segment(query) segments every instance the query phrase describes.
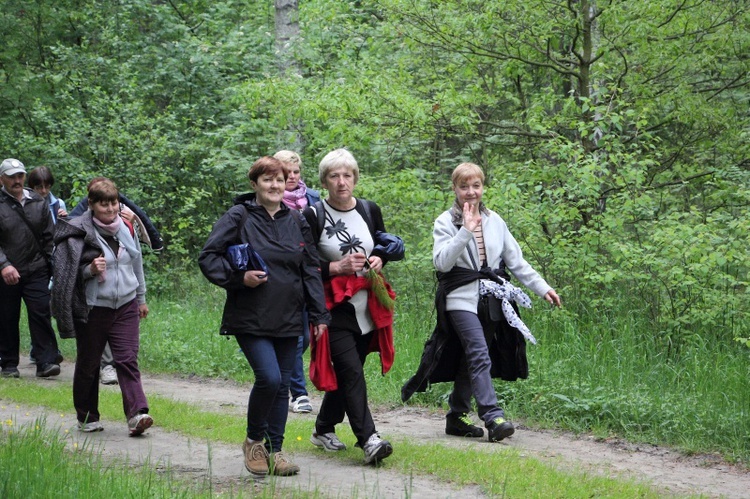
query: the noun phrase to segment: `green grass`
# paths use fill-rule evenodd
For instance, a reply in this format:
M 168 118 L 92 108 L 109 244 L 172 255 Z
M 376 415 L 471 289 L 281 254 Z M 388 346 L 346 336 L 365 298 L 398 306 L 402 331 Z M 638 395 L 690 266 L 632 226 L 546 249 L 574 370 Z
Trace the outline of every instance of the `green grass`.
M 492 496 L 517 497 L 549 497 L 550 491 L 555 491 L 556 497 L 660 497 L 660 493 L 644 485 L 631 481 L 590 475 L 583 471 L 577 472 L 561 471 L 539 460 L 522 456 L 515 449 L 498 446 L 491 452 L 447 448 L 434 442 L 419 442 L 406 438 L 389 438 L 399 450 L 381 465 L 409 476 L 429 474 L 456 486 L 479 485 L 485 494 Z M 150 394 L 151 412 L 161 428 L 205 440 L 236 445 L 244 434 L 245 420 L 244 416 L 195 410 L 191 405 Z M 71 410 L 70 385 L 44 384 L 22 380 L 0 380 L 4 405 L 11 401 L 23 404 L 42 405 L 55 412 L 64 413 Z M 285 449 L 293 453 L 314 453 L 322 458 L 332 460 L 332 467 L 337 459 L 361 464 L 362 458 L 360 449 L 351 448 L 337 454 L 323 454 L 310 446 L 307 440 L 310 428 L 307 421 L 289 421 Z M 110 418 L 121 414 L 121 401 L 119 392 L 106 390 L 101 392 L 100 405 L 102 414 Z M 354 439 L 349 430 L 341 425 L 341 438 L 348 440 Z M 142 480 L 151 484 L 154 480 L 153 476 L 143 476 Z M 175 487 L 167 482 L 168 489 Z M 146 495 L 150 497 L 162 497 L 158 495 Z M 5 420 L 6 430 L 10 423 Z
M 529 425 L 626 438 L 632 441 L 674 446 L 688 453 L 718 452 L 730 461 L 750 464 L 750 393 L 745 386 L 750 374 L 750 355 L 747 347 L 733 341 L 699 341 L 695 339 L 677 348 L 650 325 L 647 314 L 624 296 L 619 310 L 597 311 L 568 299 L 563 310 L 552 310 L 539 300 L 534 309 L 521 311 L 524 319 L 539 339 L 539 345 L 528 345 L 530 378 L 512 383 L 496 381 L 497 393 L 509 417 Z M 225 293 L 196 276 L 183 280 L 170 296 L 150 297 L 151 315 L 142 323 L 141 367 L 152 372 L 225 378 L 243 382 L 252 381 L 252 374 L 233 337 L 221 337 L 218 333 Z M 394 366 L 386 376 L 381 376 L 378 356 L 370 356 L 366 366 L 369 399 L 376 405 L 400 405 L 400 389 L 417 368 L 424 343 L 435 325 L 432 306 L 403 292 L 398 300 L 394 331 L 397 352 Z M 437 384 L 428 393 L 415 395 L 408 403 L 444 409 L 451 384 Z M 61 341 L 65 355 L 75 354 L 72 340 Z
M 0 434 L 0 491 L 0 498 L 43 498 L 48 497 L 96 499 L 104 497 L 193 498 L 212 497 L 210 488 L 191 486 L 174 479 L 171 473 L 157 475 L 148 465 L 136 468 L 127 467 L 125 463 L 115 466 L 103 460 L 98 452 L 85 448 L 80 448 L 73 451 L 66 449 L 65 436 L 46 428 L 45 420 L 39 419 L 35 424 L 11 428 L 4 422 L 5 426 Z
M 533 311 L 523 311 L 523 318 L 541 342 L 528 348 L 531 372 L 529 379 L 511 383 L 499 381 L 495 385 L 502 404 L 511 420 L 522 420 L 525 425 L 591 433 L 602 438 L 617 436 L 631 441 L 673 446 L 687 453 L 719 453 L 729 460 L 742 464 L 750 464 L 750 393 L 745 384 L 750 375 L 750 357 L 746 346 L 695 330 L 687 341 L 678 342 L 655 329 L 636 300 L 623 290 L 619 309 L 594 310 L 569 298 L 564 309 L 552 311 L 538 300 Z M 168 295 L 149 297 L 150 315 L 142 324 L 141 366 L 145 371 L 232 379 L 241 382 L 252 381 L 252 373 L 233 338 L 219 337 L 218 332 L 225 293 L 196 276 L 181 281 Z M 399 295 L 395 327 L 396 361 L 388 375 L 382 377 L 377 356 L 371 356 L 367 362 L 368 396 L 374 405 L 400 406 L 400 387 L 415 372 L 424 344 L 435 323 L 429 299 Z M 211 426 L 212 415 L 197 415 L 185 407 L 173 406 L 171 400 L 152 401 L 160 425 L 174 424 L 179 431 L 194 427 L 217 441 L 233 442 L 243 433 L 244 421 Z M 440 465 L 423 458 L 431 449 L 423 443 L 398 442 L 399 451 L 388 464 L 408 473 L 432 473 L 459 483 L 498 483 L 485 478 L 479 469 L 456 475 L 441 475 Z M 424 394 L 416 395 L 408 404 L 444 409 L 451 384 L 438 384 Z M 287 444 L 292 451 L 307 451 L 306 438 L 309 428 L 289 422 Z M 115 393 L 110 400 L 106 394 L 102 403 L 111 405 L 102 412 L 120 414 L 119 396 Z M 63 353 L 70 359 L 76 354 L 73 340 L 60 341 Z M 69 392 L 60 396 L 61 409 L 70 410 Z M 511 488 L 518 478 L 513 472 L 502 486 Z M 503 454 L 499 469 L 510 469 L 505 461 L 513 457 Z M 346 452 L 339 458 L 358 460 L 360 456 Z M 521 459 L 511 467 L 520 473 L 523 468 Z M 295 436 L 303 436 L 299 450 Z M 565 483 L 567 477 L 561 475 L 555 479 Z M 207 422 L 195 421 L 198 416 L 207 418 Z M 29 397 L 43 396 L 31 391 Z

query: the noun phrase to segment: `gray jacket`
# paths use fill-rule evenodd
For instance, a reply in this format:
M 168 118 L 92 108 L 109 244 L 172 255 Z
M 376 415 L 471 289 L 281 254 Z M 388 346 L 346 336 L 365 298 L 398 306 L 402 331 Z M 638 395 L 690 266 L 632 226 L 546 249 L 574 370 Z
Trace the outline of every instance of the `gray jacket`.
M 490 210 L 481 209 L 482 227 L 488 266 L 493 269 L 498 269 L 502 260 L 508 271 L 538 296 L 542 297 L 552 288 L 530 265 L 523 257 L 520 246 L 511 234 L 504 220 L 496 213 Z M 455 207 L 444 212 L 435 220 L 433 234 L 433 263 L 438 272 L 448 272 L 455 266 L 471 269 L 475 268 L 469 255 L 473 256 L 475 262 L 480 266 L 478 249 L 472 233 L 462 226 L 462 220 L 458 212 L 454 215 Z M 476 313 L 479 299 L 479 281 L 475 281 L 449 292 L 446 298 L 446 311 L 462 310 Z
M 35 272 L 48 269 L 53 247 L 52 243 L 54 226 L 47 201 L 33 191 L 25 189 L 29 195 L 23 206 L 3 189 L 0 189 L 0 270 L 12 265 L 16 268 L 21 276 L 27 276 Z M 39 239 L 24 221 L 19 211 L 24 212 L 40 237 Z
M 126 225 L 122 224 L 117 236 L 126 250 L 117 258 L 94 226 L 91 210 L 72 220 L 59 220 L 55 230 L 54 281 L 52 292 L 52 312 L 56 319 L 60 336 L 64 338 L 75 337 L 75 322 L 87 322 L 89 309 L 94 306 L 117 308 L 137 297 L 140 304 L 145 303 L 145 282 L 141 254 Z M 90 266 L 91 261 L 104 253 L 107 262 L 106 279 L 100 283 L 96 277 L 91 275 Z

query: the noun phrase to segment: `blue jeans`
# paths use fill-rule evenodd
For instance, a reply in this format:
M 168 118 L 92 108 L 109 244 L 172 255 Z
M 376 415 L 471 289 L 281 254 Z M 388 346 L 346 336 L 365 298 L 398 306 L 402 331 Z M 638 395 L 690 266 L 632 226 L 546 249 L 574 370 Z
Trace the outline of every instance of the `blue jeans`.
M 464 355 L 460 363 L 449 399 L 450 414 L 458 414 L 471 412 L 471 395 L 476 399 L 478 416 L 488 425 L 496 418 L 504 416 L 504 411 L 498 405 L 497 398 L 491 376 L 491 362 L 488 348 L 482 325 L 476 313 L 464 311 L 448 311 L 450 319 L 463 347 Z
M 303 329 L 304 334 L 298 340 L 295 362 L 290 381 L 290 392 L 293 400 L 301 396 L 307 396 L 305 372 L 304 369 L 303 356 L 309 345 L 310 339 L 310 334 L 308 320 L 308 314 L 305 308 L 302 313 Z
M 289 383 L 296 355 L 298 336 L 280 338 L 242 334 L 234 336 L 253 370 L 255 380 L 249 396 L 247 416 L 247 438 L 257 441 L 266 440 L 266 446 L 270 452 L 281 452 L 288 412 L 288 403 Z

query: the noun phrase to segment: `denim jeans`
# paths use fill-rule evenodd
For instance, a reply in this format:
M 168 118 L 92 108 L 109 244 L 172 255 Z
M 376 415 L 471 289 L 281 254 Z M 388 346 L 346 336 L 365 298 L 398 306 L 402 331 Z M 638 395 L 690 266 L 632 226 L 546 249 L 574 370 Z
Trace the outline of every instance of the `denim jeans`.
M 482 325 L 476 313 L 464 311 L 449 311 L 448 314 L 464 350 L 464 356 L 460 363 L 454 382 L 453 390 L 449 398 L 450 414 L 459 414 L 471 411 L 471 395 L 476 399 L 478 416 L 488 425 L 496 418 L 504 416 L 504 411 L 498 405 L 497 398 L 491 376 L 491 361 Z
M 292 399 L 308 395 L 306 388 L 306 381 L 304 367 L 303 356 L 309 345 L 310 339 L 310 334 L 308 320 L 308 314 L 305 308 L 302 314 L 302 322 L 304 334 L 298 339 L 296 357 L 290 381 L 290 391 Z
M 255 381 L 249 395 L 247 415 L 247 438 L 257 441 L 266 440 L 266 446 L 271 453 L 281 451 L 283 442 L 288 410 L 289 383 L 297 351 L 298 336 L 280 338 L 247 334 L 235 335 L 238 343 L 254 373 Z

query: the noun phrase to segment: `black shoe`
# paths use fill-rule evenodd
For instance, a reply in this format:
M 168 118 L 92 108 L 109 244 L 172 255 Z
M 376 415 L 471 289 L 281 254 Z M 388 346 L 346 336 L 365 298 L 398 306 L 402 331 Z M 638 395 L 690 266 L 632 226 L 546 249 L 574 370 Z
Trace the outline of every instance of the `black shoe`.
M 7 378 L 19 378 L 20 376 L 19 369 L 18 371 L 17 367 L 11 366 L 7 366 L 9 367 L 3 367 L 0 373 L 0 377 Z
M 38 365 L 36 373 L 36 377 L 45 377 L 56 376 L 60 374 L 61 370 L 59 364 L 50 363 L 42 365 Z
M 466 413 L 460 414 L 450 414 L 446 416 L 446 422 L 445 433 L 449 435 L 474 438 L 482 437 L 484 435 L 484 431 L 481 427 L 474 425 Z
M 488 438 L 490 442 L 498 442 L 514 434 L 514 426 L 509 422 L 501 418 L 497 418 L 492 421 L 488 427 Z

